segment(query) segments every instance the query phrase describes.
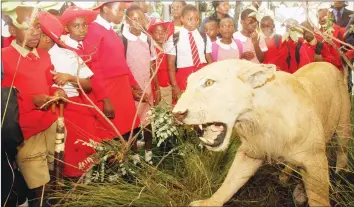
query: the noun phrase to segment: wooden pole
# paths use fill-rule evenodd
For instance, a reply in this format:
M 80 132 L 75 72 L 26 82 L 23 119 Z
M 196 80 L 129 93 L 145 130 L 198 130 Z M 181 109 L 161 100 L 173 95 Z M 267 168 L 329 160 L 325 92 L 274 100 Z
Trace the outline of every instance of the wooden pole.
M 54 162 L 55 182 L 55 189 L 58 191 L 63 184 L 63 174 L 62 174 L 64 166 L 63 160 L 65 147 L 65 129 L 63 113 L 64 111 L 64 103 L 61 102 L 59 105 L 59 116 L 57 122 L 56 134 L 55 145 L 55 149 L 54 158 L 55 158 Z

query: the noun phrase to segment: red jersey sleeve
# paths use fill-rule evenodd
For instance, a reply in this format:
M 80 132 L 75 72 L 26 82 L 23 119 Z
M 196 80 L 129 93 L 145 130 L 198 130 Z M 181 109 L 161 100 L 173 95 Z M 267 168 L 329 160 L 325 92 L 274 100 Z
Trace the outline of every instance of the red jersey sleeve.
M 325 61 L 331 63 L 337 67 L 339 70 L 341 67 L 341 62 L 340 57 L 338 52 L 334 47 L 330 47 L 325 43 L 324 42 L 323 47 L 321 53 Z
M 300 60 L 298 69 L 299 68 L 300 68 L 312 62 L 313 62 L 313 57 L 312 57 L 304 46 L 304 42 L 300 49 L 299 53 L 300 55 Z

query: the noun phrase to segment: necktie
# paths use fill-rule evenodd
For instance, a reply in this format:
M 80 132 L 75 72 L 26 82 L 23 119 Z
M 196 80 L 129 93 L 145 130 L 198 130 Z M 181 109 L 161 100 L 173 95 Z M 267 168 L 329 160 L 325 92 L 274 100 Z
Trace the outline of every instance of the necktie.
M 83 50 L 83 46 L 82 43 L 78 43 L 77 49 L 78 48 L 79 50 Z
M 200 65 L 200 61 L 198 49 L 193 36 L 192 33 L 192 32 L 187 33 L 189 34 L 189 40 L 191 48 L 193 63 L 195 67 L 198 67 Z
M 33 53 L 31 52 L 30 51 L 26 57 L 32 60 L 37 60 L 38 59 L 37 56 Z
M 337 11 L 337 16 L 336 14 L 337 18 L 337 23 L 336 21 L 337 25 L 341 26 L 339 25 L 341 25 L 342 15 L 341 17 L 341 12 L 339 11 Z

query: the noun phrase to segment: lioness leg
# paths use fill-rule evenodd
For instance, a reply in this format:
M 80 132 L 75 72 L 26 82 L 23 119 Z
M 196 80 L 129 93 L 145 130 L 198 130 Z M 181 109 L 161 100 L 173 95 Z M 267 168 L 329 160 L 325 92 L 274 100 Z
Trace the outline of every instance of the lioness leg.
M 339 123 L 336 132 L 337 144 L 337 148 L 336 152 L 337 156 L 336 163 L 336 170 L 337 174 L 340 170 L 346 169 L 348 162 L 348 147 L 351 136 L 350 114 L 350 109 L 351 107 L 349 97 L 346 93 L 343 93 L 344 97 L 342 97 L 342 101 L 341 112 Z M 346 86 L 342 86 L 343 89 Z
M 240 147 L 242 149 L 239 149 L 224 181 L 221 186 L 210 198 L 206 200 L 196 201 L 189 204 L 192 206 L 221 206 L 225 203 L 242 187 L 257 170 L 262 164 L 264 160 L 254 159 L 246 155 L 245 151 Z
M 325 152 L 317 154 L 311 154 L 308 160 L 303 161 L 303 167 L 301 170 L 302 177 L 305 185 L 306 193 L 308 198 L 309 206 L 330 206 L 329 199 L 329 178 L 328 165 L 327 158 Z

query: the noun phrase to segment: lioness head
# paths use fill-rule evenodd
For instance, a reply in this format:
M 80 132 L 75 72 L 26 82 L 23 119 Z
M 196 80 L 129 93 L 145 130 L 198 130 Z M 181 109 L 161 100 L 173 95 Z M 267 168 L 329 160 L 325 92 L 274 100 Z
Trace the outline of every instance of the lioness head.
M 228 147 L 233 128 L 235 124 L 245 112 L 251 111 L 253 107 L 252 100 L 253 94 L 255 89 L 264 85 L 268 80 L 274 76 L 275 70 L 275 65 L 256 64 L 245 60 L 227 60 L 219 62 L 213 63 L 190 75 L 188 79 L 187 88 L 178 101 L 173 110 L 173 114 L 184 114 L 183 123 L 190 125 L 198 125 L 203 131 L 203 135 L 199 138 L 210 150 L 217 151 L 225 150 Z

